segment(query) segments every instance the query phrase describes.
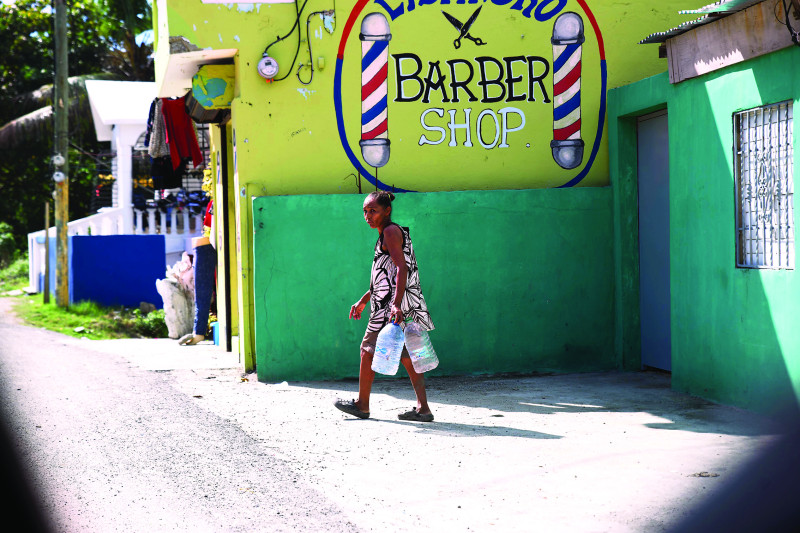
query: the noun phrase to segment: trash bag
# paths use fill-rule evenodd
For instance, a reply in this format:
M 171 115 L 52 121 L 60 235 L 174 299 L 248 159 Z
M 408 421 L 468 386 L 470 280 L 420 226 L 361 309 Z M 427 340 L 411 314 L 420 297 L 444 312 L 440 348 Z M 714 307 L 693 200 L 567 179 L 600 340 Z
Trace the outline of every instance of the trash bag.
M 166 279 L 156 280 L 156 289 L 161 296 L 163 301 L 165 314 L 165 321 L 168 331 L 168 336 L 173 339 L 177 339 L 187 334 L 192 333 L 194 322 L 194 303 L 193 294 L 184 290 L 178 282 L 168 278 Z

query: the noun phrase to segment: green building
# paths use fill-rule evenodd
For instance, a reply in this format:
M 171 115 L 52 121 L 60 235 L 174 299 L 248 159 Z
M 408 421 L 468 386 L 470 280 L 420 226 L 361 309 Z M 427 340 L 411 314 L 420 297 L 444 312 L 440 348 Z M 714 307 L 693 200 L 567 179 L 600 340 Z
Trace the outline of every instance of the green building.
M 646 38 L 643 44 L 664 42 L 669 62 L 668 72 L 609 91 L 609 131 L 617 265 L 618 332 L 626 368 L 638 368 L 640 352 L 646 363 L 648 338 L 666 338 L 666 353 L 658 355 L 672 368 L 672 388 L 725 403 L 770 412 L 788 407 L 796 409 L 800 378 L 800 280 L 796 273 L 794 186 L 798 176 L 794 161 L 798 139 L 791 113 L 800 98 L 800 47 L 793 45 L 785 14 L 776 17 L 773 2 L 739 2 L 733 11 L 723 2 L 700 11 L 701 20 Z M 800 28 L 800 20 L 790 11 L 789 24 Z M 656 258 L 666 258 L 659 269 L 652 264 Z

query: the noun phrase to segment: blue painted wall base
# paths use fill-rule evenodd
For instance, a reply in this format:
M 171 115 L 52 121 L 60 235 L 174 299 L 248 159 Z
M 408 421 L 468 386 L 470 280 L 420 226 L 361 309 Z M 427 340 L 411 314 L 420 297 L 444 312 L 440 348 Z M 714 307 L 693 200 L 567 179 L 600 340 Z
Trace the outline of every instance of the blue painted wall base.
M 156 289 L 155 282 L 166 275 L 165 240 L 162 235 L 118 235 L 114 236 L 69 236 L 69 302 L 92 301 L 105 306 L 115 306 L 138 307 L 141 302 L 148 302 L 159 308 L 163 308 L 163 301 Z M 54 293 L 56 282 L 56 253 L 55 238 L 50 237 L 50 291 Z

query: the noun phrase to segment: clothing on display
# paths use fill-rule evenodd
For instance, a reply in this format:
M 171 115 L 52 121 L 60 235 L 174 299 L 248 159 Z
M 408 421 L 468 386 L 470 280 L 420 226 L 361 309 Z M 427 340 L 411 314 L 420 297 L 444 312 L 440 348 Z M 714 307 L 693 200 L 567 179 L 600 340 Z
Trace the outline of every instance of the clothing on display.
M 155 99 L 151 105 L 150 112 L 145 140 L 145 146 L 147 146 L 149 155 L 154 159 L 161 157 L 170 157 L 170 151 L 167 145 L 166 132 L 162 110 L 162 99 Z
M 193 166 L 197 167 L 203 163 L 204 159 L 198 144 L 194 124 L 185 109 L 185 99 L 183 97 L 175 99 L 155 98 L 150 107 L 145 138 L 145 145 L 148 149 L 153 187 L 156 191 L 181 188 L 190 158 Z
M 174 168 L 178 167 L 183 159 L 191 158 L 194 167 L 203 164 L 203 155 L 199 148 L 193 122 L 187 113 L 185 107 L 185 96 L 175 99 L 162 99 L 162 111 L 166 132 L 167 143 Z
M 159 190 L 180 188 L 182 185 L 182 178 L 185 171 L 186 163 L 182 162 L 180 166 L 176 169 L 172 167 L 172 162 L 170 157 L 158 157 L 151 160 L 151 171 L 154 189 Z
M 195 335 L 206 335 L 208 327 L 208 321 L 215 282 L 215 272 L 217 260 L 217 256 L 215 248 L 210 244 L 204 244 L 194 248 L 194 281 L 195 303 L 195 317 L 193 330 Z

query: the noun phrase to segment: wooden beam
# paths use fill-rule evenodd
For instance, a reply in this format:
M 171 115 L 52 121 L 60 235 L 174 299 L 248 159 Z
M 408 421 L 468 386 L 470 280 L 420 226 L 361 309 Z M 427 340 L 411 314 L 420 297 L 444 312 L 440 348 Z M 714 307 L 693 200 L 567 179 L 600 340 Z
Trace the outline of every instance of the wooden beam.
M 793 45 L 788 29 L 777 20 L 773 11 L 774 3 L 765 1 L 742 11 L 666 40 L 670 82 L 675 83 L 711 72 L 725 67 L 782 49 Z

